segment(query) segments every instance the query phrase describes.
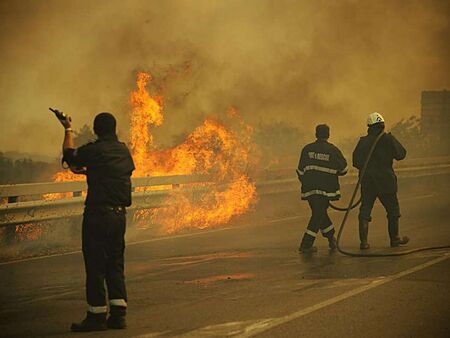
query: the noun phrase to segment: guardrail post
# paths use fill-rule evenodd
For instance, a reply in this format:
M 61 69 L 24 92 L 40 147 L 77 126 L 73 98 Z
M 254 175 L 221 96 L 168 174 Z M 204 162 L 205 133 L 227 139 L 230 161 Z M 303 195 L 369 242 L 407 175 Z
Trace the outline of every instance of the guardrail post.
M 8 203 L 14 203 L 18 202 L 18 196 L 9 196 L 8 199 Z

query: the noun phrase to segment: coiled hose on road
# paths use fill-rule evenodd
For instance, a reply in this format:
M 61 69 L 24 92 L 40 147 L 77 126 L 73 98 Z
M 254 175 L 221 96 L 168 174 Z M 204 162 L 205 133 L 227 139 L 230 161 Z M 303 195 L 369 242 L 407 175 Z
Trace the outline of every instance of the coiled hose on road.
M 349 214 L 351 210 L 357 207 L 361 202 L 361 198 L 353 205 L 355 199 L 363 177 L 364 176 L 369 162 L 374 150 L 380 139 L 385 133 L 381 132 L 377 137 L 371 147 L 369 153 L 365 162 L 362 169 L 360 170 L 360 174 L 356 185 L 351 198 L 346 208 L 342 208 L 335 206 L 330 203 L 331 208 L 340 211 L 345 211 L 345 213 L 338 232 L 337 239 L 337 250 L 342 254 L 354 257 L 378 257 L 401 256 L 423 251 L 431 250 L 444 249 L 450 249 L 450 245 L 438 246 L 433 246 L 417 248 L 408 250 L 404 250 L 395 252 L 379 253 L 363 253 L 351 252 L 341 249 L 340 244 L 340 240 Z

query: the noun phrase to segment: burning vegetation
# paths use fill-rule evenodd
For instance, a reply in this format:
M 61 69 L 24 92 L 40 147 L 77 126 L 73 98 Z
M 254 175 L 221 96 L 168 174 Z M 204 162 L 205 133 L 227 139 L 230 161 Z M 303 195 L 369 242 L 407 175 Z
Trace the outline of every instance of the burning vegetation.
M 206 228 L 226 223 L 236 216 L 243 214 L 255 203 L 257 198 L 255 185 L 247 175 L 255 163 L 255 147 L 252 141 L 252 128 L 243 122 L 235 108 L 229 108 L 226 121 L 222 122 L 210 117 L 192 131 L 180 144 L 168 149 L 161 149 L 154 140 L 152 130 L 164 123 L 164 99 L 161 95 L 149 93 L 147 86 L 152 80 L 150 73 L 140 72 L 137 76 L 137 88 L 130 94 L 130 139 L 129 144 L 136 168 L 132 177 L 168 176 L 173 175 L 205 175 L 213 184 L 208 185 L 208 189 L 199 194 L 194 194 L 178 189 L 169 194 L 164 208 L 139 210 L 133 217 L 142 229 L 151 224 L 159 224 L 163 233 L 172 233 L 191 228 Z M 54 181 L 66 181 L 81 180 L 82 176 L 76 175 L 68 171 L 56 173 Z M 62 194 L 51 194 L 45 198 L 49 199 L 67 197 Z
M 137 89 L 131 93 L 130 102 L 132 107 L 131 114 L 130 147 L 136 167 L 134 177 L 202 174 L 207 175 L 214 183 L 208 191 L 197 197 L 182 192 L 175 192 L 168 196 L 168 207 L 148 210 L 141 210 L 134 215 L 140 224 L 160 224 L 164 233 L 172 233 L 189 228 L 205 228 L 228 222 L 232 217 L 245 213 L 256 199 L 256 188 L 247 175 L 252 159 L 251 155 L 253 148 L 251 137 L 252 130 L 239 117 L 235 108 L 231 108 L 227 114 L 229 121 L 235 128 L 228 127 L 213 118 L 208 118 L 190 134 L 186 138 L 181 144 L 169 149 L 159 149 L 155 143 L 150 129 L 159 126 L 163 123 L 163 96 L 151 95 L 146 89 L 152 75 L 146 73 L 139 73 L 137 79 Z

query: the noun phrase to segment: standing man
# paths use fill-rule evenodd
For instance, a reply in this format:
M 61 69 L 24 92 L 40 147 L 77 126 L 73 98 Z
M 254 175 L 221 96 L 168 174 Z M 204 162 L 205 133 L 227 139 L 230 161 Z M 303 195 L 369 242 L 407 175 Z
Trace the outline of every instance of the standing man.
M 399 224 L 400 210 L 397 195 L 397 178 L 393 169 L 393 159 L 400 160 L 404 159 L 406 155 L 406 150 L 394 136 L 390 133 L 384 133 L 385 125 L 383 116 L 376 112 L 369 114 L 367 123 L 368 127 L 368 132 L 367 136 L 361 137 L 353 153 L 353 166 L 362 171 L 362 169 L 372 146 L 379 134 L 383 133 L 376 146 L 369 161 L 363 178 L 361 184 L 361 198 L 362 200 L 359 212 L 359 223 L 360 249 L 365 250 L 371 248 L 367 241 L 368 233 L 368 227 L 371 220 L 371 214 L 376 198 L 380 200 L 387 213 L 389 237 L 391 247 L 396 247 L 407 244 L 410 240 L 407 236 L 400 238 L 399 233 Z
M 335 230 L 329 217 L 327 211 L 330 200 L 338 200 L 340 196 L 338 176 L 347 174 L 347 163 L 340 150 L 335 146 L 328 142 L 330 131 L 327 125 L 323 124 L 316 127 L 316 141 L 305 146 L 302 151 L 297 171 L 298 176 L 301 183 L 301 198 L 308 201 L 312 214 L 306 230 L 299 248 L 299 251 L 303 253 L 309 253 L 317 251 L 313 244 L 320 228 L 323 236 L 327 238 L 329 243 L 329 248 L 333 250 L 336 246 Z
M 87 174 L 88 189 L 82 227 L 82 245 L 86 274 L 86 291 L 88 307 L 86 318 L 80 323 L 73 323 L 70 330 L 79 332 L 104 330 L 108 328 L 121 329 L 126 327 L 125 319 L 127 304 L 127 297 L 124 272 L 124 258 L 126 218 L 126 207 L 131 205 L 131 175 L 135 167 L 129 151 L 126 145 L 118 141 L 116 133 L 116 120 L 112 114 L 103 112 L 95 116 L 93 129 L 98 138 L 95 142 L 87 144 L 75 149 L 72 133 L 71 120 L 67 115 L 59 119 L 65 130 L 63 149 L 64 159 L 74 172 Z M 105 281 L 108 293 L 110 315 L 107 320 L 107 307 L 105 289 Z

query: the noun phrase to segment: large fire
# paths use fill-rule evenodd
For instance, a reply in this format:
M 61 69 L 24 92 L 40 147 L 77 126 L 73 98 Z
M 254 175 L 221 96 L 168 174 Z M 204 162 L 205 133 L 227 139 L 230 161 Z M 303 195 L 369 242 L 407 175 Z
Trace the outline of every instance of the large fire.
M 256 191 L 255 186 L 246 174 L 252 161 L 251 152 L 253 145 L 250 138 L 252 130 L 239 119 L 236 109 L 231 108 L 227 115 L 230 123 L 234 124 L 235 128 L 227 127 L 211 117 L 207 119 L 191 133 L 186 138 L 184 142 L 172 148 L 159 150 L 154 141 L 149 128 L 161 125 L 163 121 L 163 100 L 161 96 L 153 96 L 149 94 L 146 88 L 151 76 L 146 73 L 138 73 L 137 89 L 131 93 L 130 102 L 132 106 L 131 115 L 131 138 L 130 147 L 136 166 L 135 177 L 172 175 L 207 174 L 216 184 L 199 198 L 193 198 L 191 194 L 184 194 L 180 192 L 175 192 L 168 197 L 170 202 L 168 207 L 138 212 L 135 217 L 139 220 L 144 220 L 151 224 L 161 224 L 164 232 L 171 233 L 188 228 L 204 228 L 226 223 L 234 216 L 245 213 L 256 199 Z
M 152 79 L 151 74 L 142 72 L 137 75 L 137 88 L 130 94 L 130 148 L 136 167 L 133 177 L 203 174 L 207 175 L 214 184 L 207 187 L 211 188 L 200 196 L 179 191 L 171 193 L 168 199 L 167 207 L 155 209 L 141 210 L 135 213 L 135 220 L 143 227 L 149 224 L 161 224 L 163 233 L 171 233 L 190 228 L 205 228 L 226 223 L 236 216 L 245 213 L 256 200 L 256 189 L 247 174 L 253 162 L 251 154 L 254 146 L 251 140 L 252 129 L 241 120 L 233 107 L 227 113 L 227 126 L 213 118 L 209 118 L 191 132 L 181 144 L 169 149 L 160 149 L 154 141 L 151 129 L 160 126 L 164 120 L 163 112 L 164 100 L 162 96 L 150 94 L 146 87 Z M 55 174 L 55 181 L 64 181 L 79 180 L 84 177 L 65 171 Z M 62 197 L 54 194 L 50 198 Z

